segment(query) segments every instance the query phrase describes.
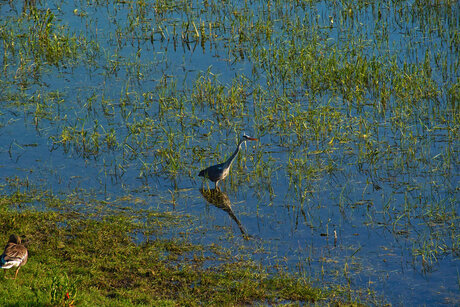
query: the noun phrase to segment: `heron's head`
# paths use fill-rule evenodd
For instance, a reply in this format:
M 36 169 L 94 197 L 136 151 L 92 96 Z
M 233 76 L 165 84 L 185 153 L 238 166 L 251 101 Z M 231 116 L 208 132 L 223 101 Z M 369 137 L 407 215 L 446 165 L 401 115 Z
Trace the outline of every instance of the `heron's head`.
M 245 140 L 257 141 L 259 139 L 251 137 L 245 134 L 243 136 L 244 141 Z
M 198 176 L 205 177 L 205 174 L 204 170 L 201 170 L 198 175 Z

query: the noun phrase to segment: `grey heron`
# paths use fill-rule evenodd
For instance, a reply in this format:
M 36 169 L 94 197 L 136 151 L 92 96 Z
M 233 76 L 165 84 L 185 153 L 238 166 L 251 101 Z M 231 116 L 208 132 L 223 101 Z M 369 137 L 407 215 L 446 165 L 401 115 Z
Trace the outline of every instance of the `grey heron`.
M 228 160 L 222 163 L 215 165 L 209 167 L 200 171 L 198 176 L 204 177 L 210 180 L 215 183 L 215 188 L 218 189 L 218 183 L 227 177 L 229 173 L 231 165 L 238 154 L 243 143 L 248 140 L 252 141 L 256 141 L 259 139 L 248 136 L 245 133 L 242 138 L 239 142 L 236 149 L 232 155 L 228 159 Z

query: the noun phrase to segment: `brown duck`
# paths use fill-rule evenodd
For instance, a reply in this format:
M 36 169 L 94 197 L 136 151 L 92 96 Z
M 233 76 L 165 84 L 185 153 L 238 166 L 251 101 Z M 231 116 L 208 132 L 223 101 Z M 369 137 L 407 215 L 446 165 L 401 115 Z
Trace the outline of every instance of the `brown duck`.
M 1 268 L 5 269 L 9 269 L 13 267 L 17 267 L 15 274 L 14 279 L 16 279 L 20 267 L 26 264 L 28 257 L 28 252 L 26 247 L 22 244 L 19 236 L 12 234 L 10 237 L 8 242 L 3 253 L 0 257 L 0 262 Z

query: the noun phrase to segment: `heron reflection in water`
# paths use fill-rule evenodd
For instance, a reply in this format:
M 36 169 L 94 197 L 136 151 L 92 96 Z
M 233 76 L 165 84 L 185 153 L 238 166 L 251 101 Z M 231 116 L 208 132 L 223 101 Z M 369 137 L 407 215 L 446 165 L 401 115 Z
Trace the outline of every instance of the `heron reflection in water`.
M 230 171 L 230 168 L 234 160 L 237 156 L 243 143 L 248 140 L 252 141 L 256 141 L 259 139 L 248 136 L 245 133 L 242 138 L 239 142 L 236 149 L 232 155 L 230 156 L 228 160 L 223 163 L 211 166 L 205 169 L 200 171 L 198 176 L 204 177 L 210 180 L 215 183 L 215 189 L 219 189 L 218 184 L 219 182 L 227 177 Z
M 207 189 L 201 188 L 200 191 L 204 198 L 210 203 L 216 207 L 224 211 L 235 221 L 239 228 L 244 238 L 247 239 L 250 237 L 239 220 L 235 215 L 232 209 L 230 200 L 226 193 L 223 192 L 219 189 Z

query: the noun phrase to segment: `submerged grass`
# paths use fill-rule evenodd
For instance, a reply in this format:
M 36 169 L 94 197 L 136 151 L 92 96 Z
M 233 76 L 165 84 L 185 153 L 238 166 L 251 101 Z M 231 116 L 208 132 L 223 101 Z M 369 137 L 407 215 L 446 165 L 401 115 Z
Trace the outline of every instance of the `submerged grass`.
M 74 208 L 76 204 L 70 200 L 62 200 L 50 195 L 43 196 L 38 193 L 29 197 L 3 194 L 0 200 L 0 230 L 2 241 L 6 242 L 7 234 L 16 233 L 21 235 L 29 251 L 29 261 L 20 271 L 17 280 L 0 278 L 0 304 L 5 305 L 118 305 L 122 304 L 147 305 L 237 305 L 297 302 L 342 304 L 359 301 L 363 296 L 348 298 L 342 288 L 322 289 L 314 286 L 306 279 L 285 272 L 281 269 L 268 269 L 242 255 L 234 259 L 226 252 L 221 252 L 218 246 L 209 247 L 191 244 L 185 239 L 164 239 L 162 234 L 171 231 L 173 225 L 184 218 L 173 214 L 112 208 L 110 215 L 104 209 L 90 213 L 77 212 Z M 31 199 L 41 202 L 49 209 L 41 212 L 27 208 Z M 14 205 L 23 209 L 17 210 L 10 206 Z

